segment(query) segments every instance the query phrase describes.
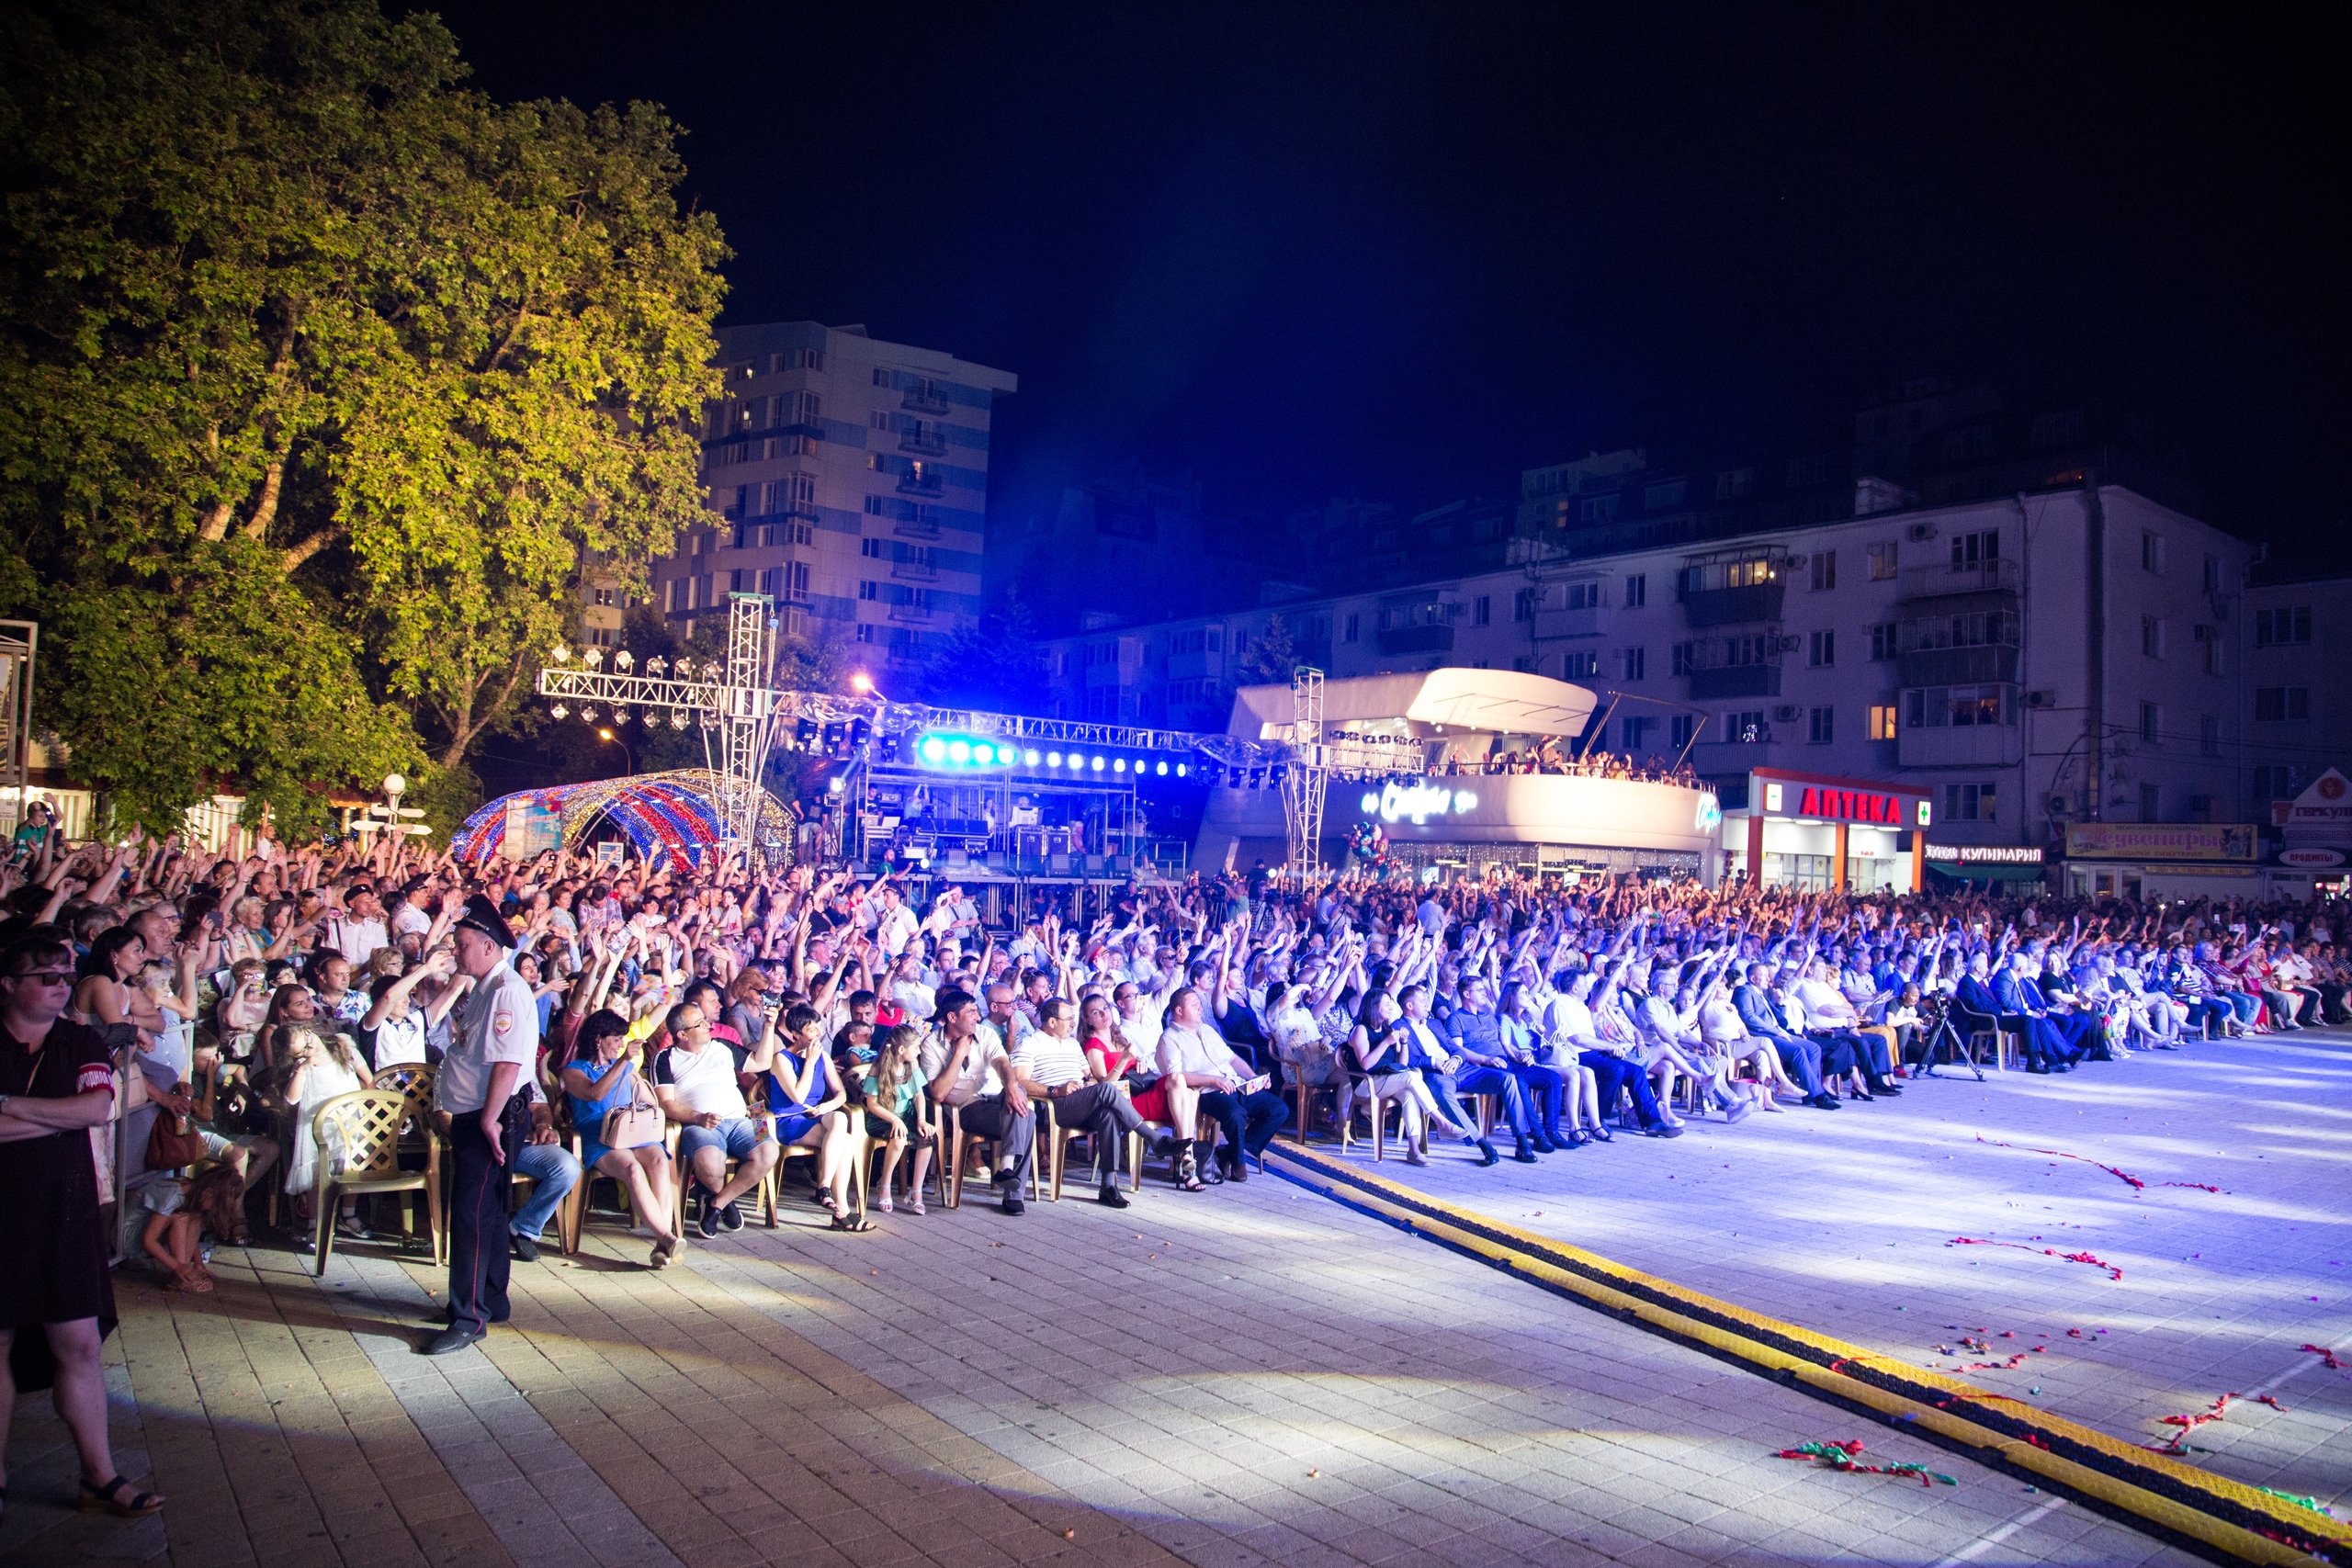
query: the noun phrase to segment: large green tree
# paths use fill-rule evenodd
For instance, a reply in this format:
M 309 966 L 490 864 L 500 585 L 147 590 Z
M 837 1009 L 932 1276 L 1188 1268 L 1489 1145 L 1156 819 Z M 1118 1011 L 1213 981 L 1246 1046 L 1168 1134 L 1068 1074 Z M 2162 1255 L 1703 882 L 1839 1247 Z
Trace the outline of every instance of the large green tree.
M 676 132 L 657 109 L 501 104 L 468 88 L 453 39 L 430 14 L 388 20 L 370 0 L 56 0 L 0 9 L 10 39 L 0 78 L 0 528 L 20 558 L 0 583 L 39 581 L 30 612 L 57 630 L 41 697 L 81 775 L 156 826 L 220 782 L 298 818 L 316 812 L 316 784 L 368 779 L 424 750 L 452 772 L 528 690 L 538 653 L 560 637 L 584 550 L 631 584 L 701 504 L 689 414 L 716 390 L 711 333 L 725 247 L 710 217 L 679 210 Z

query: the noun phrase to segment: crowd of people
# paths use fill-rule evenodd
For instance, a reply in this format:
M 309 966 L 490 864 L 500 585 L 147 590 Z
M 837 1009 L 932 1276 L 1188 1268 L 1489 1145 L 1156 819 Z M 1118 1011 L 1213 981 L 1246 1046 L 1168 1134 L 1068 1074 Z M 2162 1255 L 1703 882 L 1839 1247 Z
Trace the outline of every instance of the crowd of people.
M 1448 747 L 1437 769 L 1442 775 L 1529 775 L 1544 774 L 1631 779 L 1697 787 L 1695 768 L 1686 761 L 1670 761 L 1654 751 L 1640 761 L 1631 754 L 1595 749 L 1579 751 L 1554 738 L 1517 750 L 1491 750 L 1481 754 Z
M 1078 890 L 1067 886 L 978 891 L 820 865 L 602 863 L 571 851 L 470 866 L 413 845 L 286 848 L 219 855 L 171 839 L 68 847 L 51 831 L 24 838 L 0 880 L 0 1162 L 19 1187 L 6 1229 L 13 1388 L 54 1386 L 79 1438 L 94 1505 L 133 1513 L 161 1506 L 112 1471 L 96 1343 L 114 1315 L 107 1262 L 118 1250 L 148 1262 L 167 1291 L 208 1292 L 211 1247 L 253 1243 L 266 1183 L 283 1201 L 291 1247 L 321 1235 L 319 1107 L 422 1064 L 430 1068 L 450 1180 L 451 1317 L 432 1348 L 458 1348 L 504 1317 L 507 1276 L 584 1179 L 612 1180 L 660 1269 L 689 1240 L 741 1229 L 746 1205 L 805 1156 L 807 1173 L 782 1189 L 849 1235 L 927 1213 L 970 1181 L 1020 1215 L 1036 1163 L 1082 1135 L 1098 1202 L 1126 1206 L 1136 1146 L 1166 1157 L 1168 1185 L 1183 1193 L 1250 1179 L 1268 1144 L 1303 1111 L 1317 1137 L 1388 1126 L 1409 1164 L 1454 1144 L 1482 1166 L 1682 1133 L 1692 1119 L 1843 1109 L 1899 1095 L 1922 1068 L 2008 1047 L 2036 1075 L 2213 1038 L 2346 1022 L 2352 964 L 2340 905 L 2131 904 L 2027 897 L 1806 895 L 1744 886 L 1340 875 L 1310 885 L 1213 876 Z M 324 1226 L 364 1242 L 374 1220 L 348 1199 Z M 138 1077 L 119 1138 L 114 1097 Z

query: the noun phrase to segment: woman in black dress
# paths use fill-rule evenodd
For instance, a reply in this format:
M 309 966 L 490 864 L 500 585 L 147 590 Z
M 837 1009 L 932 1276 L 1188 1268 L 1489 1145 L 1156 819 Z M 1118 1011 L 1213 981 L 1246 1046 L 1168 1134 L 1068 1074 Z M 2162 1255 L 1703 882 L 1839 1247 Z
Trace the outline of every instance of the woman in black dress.
M 153 1513 L 164 1499 L 139 1490 L 115 1468 L 107 1440 L 107 1405 L 99 1348 L 116 1316 L 99 1213 L 89 1129 L 107 1122 L 113 1091 L 108 1054 L 96 1032 L 62 1018 L 75 979 L 71 951 L 57 939 L 31 936 L 0 952 L 0 1348 L 6 1352 L 0 1376 L 0 1439 L 5 1439 L 17 1392 L 53 1386 L 53 1404 L 76 1441 L 83 1471 L 83 1507 L 127 1516 Z M 5 1475 L 0 1475 L 0 1505 L 6 1505 Z

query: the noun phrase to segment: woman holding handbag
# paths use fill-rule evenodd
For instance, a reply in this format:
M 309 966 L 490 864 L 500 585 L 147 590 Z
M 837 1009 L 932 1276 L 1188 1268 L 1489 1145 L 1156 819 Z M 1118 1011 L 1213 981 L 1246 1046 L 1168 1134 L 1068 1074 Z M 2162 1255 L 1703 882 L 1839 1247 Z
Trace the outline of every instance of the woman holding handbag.
M 656 1235 L 649 1267 L 666 1268 L 681 1240 L 670 1227 L 673 1206 L 671 1164 L 664 1143 L 664 1119 L 629 1050 L 628 1021 L 613 1010 L 601 1009 L 582 1021 L 560 1080 L 571 1101 L 571 1122 L 581 1138 L 582 1168 L 626 1183 L 636 1216 Z

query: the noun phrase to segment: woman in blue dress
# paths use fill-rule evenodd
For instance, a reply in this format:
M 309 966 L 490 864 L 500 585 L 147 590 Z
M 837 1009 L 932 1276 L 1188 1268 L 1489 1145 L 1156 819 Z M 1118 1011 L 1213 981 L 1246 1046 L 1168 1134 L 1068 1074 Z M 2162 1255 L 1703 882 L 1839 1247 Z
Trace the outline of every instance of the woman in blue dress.
M 560 1080 L 570 1101 L 571 1123 L 581 1142 L 580 1157 L 582 1169 L 612 1178 L 626 1184 L 635 1215 L 656 1237 L 649 1266 L 664 1268 L 677 1250 L 681 1237 L 670 1227 L 674 1208 L 671 1163 L 663 1139 L 663 1124 L 658 1110 L 627 1145 L 616 1147 L 602 1142 L 608 1115 L 635 1107 L 655 1105 L 628 1038 L 629 1024 L 621 1014 L 607 1009 L 590 1014 L 581 1024 Z
M 852 1213 L 847 1196 L 852 1151 L 856 1140 L 850 1124 L 845 1089 L 824 1045 L 824 1021 L 815 1010 L 803 1004 L 792 1007 L 782 1018 L 782 1032 L 767 1082 L 767 1105 L 773 1116 L 775 1138 L 787 1156 L 794 1147 L 816 1151 L 818 1171 L 815 1201 L 833 1213 L 832 1228 L 849 1231 L 871 1230 L 871 1221 Z

